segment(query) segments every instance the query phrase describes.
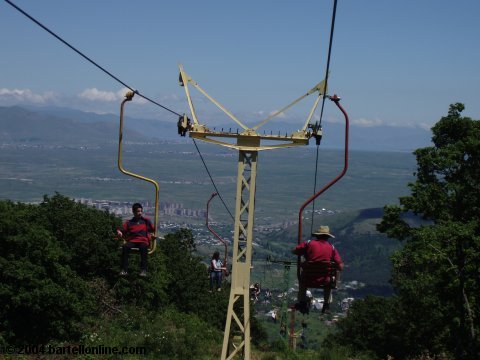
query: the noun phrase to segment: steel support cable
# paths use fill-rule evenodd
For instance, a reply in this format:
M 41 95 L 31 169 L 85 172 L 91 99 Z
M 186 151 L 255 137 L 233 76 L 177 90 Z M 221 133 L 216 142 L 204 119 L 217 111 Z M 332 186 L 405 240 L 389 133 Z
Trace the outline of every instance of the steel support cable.
M 135 90 L 127 84 L 91 59 L 48 28 L 26 12 L 13 3 L 9 0 L 4 0 L 14 8 L 32 21 L 50 34 L 65 45 L 85 59 L 98 68 L 106 74 L 139 96 L 152 103 L 178 116 L 182 115 L 164 106 Z M 234 218 L 222 198 L 216 186 L 205 162 L 204 161 L 199 149 L 194 140 L 195 145 L 210 178 L 213 185 L 226 209 L 232 218 Z
M 209 211 L 210 203 L 214 197 L 218 195 L 219 194 L 215 192 L 213 193 L 212 193 L 210 198 L 207 203 L 206 210 L 206 225 L 208 229 L 224 246 L 224 266 L 227 267 L 228 261 L 228 246 L 226 242 L 211 226 L 209 220 Z
M 232 219 L 233 221 L 234 219 L 234 217 L 227 206 L 220 193 L 215 183 L 207 166 L 202 155 L 194 138 L 192 138 L 194 144 L 200 157 L 205 168 L 214 188 L 218 195 L 225 208 L 229 214 Z
M 53 36 L 58 40 L 75 52 L 95 66 L 99 69 L 122 85 L 134 92 L 139 96 L 152 103 L 180 117 L 180 114 L 164 106 L 142 94 L 139 91 L 135 90 L 127 84 L 114 75 L 77 49 L 52 31 L 33 17 L 13 3 L 9 0 L 5 0 L 6 2 L 32 21 Z
M 315 168 L 314 185 L 313 194 L 317 193 L 316 192 L 317 180 L 318 167 L 319 149 L 319 143 L 316 148 L 316 157 Z M 311 229 L 311 233 L 313 233 L 314 218 L 315 212 L 315 201 L 313 201 L 312 206 L 312 212 Z
M 337 2 L 337 0 L 334 0 L 333 8 L 332 13 L 331 27 L 330 32 L 329 45 L 327 58 L 327 62 L 325 76 L 325 90 L 326 88 L 328 92 L 328 80 L 332 48 L 334 31 L 336 14 Z M 322 104 L 319 122 L 319 126 L 321 126 L 325 102 L 326 98 L 327 98 L 327 94 L 323 94 Z
M 331 27 L 330 32 L 329 45 L 327 57 L 327 62 L 325 76 L 325 87 L 326 91 L 323 95 L 320 117 L 316 127 L 321 127 L 323 115 L 324 110 L 325 102 L 327 96 L 326 92 L 328 91 L 328 79 L 330 64 L 332 48 L 334 31 L 336 14 L 337 4 L 337 0 L 334 0 L 333 8 L 332 12 Z M 314 189 L 313 194 L 317 193 L 316 192 L 316 188 L 318 169 L 318 161 L 319 145 L 317 145 L 316 162 L 315 172 Z M 313 231 L 314 218 L 315 214 L 315 199 L 312 204 L 311 230 Z

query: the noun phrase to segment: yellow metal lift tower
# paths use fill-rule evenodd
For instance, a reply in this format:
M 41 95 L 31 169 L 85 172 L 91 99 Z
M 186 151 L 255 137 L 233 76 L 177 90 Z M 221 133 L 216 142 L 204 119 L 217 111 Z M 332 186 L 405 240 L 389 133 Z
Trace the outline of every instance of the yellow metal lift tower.
M 186 116 L 179 120 L 179 129 L 184 133 L 188 130 L 192 138 L 239 150 L 235 211 L 234 238 L 232 261 L 231 288 L 221 358 L 223 360 L 232 359 L 237 355 L 242 355 L 245 360 L 251 360 L 250 331 L 250 301 L 249 297 L 250 273 L 252 266 L 252 251 L 257 163 L 258 151 L 263 150 L 269 150 L 303 145 L 307 145 L 311 137 L 320 138 L 321 130 L 309 124 L 320 100 L 326 92 L 324 80 L 319 83 L 305 94 L 288 105 L 273 114 L 254 127 L 250 128 L 245 125 L 201 88 L 184 70 L 181 64 L 179 81 L 185 90 L 194 124 L 190 124 Z M 290 135 L 272 135 L 259 134 L 256 130 L 312 93 L 318 93 L 317 98 L 303 127 Z M 199 122 L 192 100 L 188 85 L 193 86 L 242 128 L 241 132 L 225 132 L 213 131 Z M 261 142 L 268 142 L 264 146 Z

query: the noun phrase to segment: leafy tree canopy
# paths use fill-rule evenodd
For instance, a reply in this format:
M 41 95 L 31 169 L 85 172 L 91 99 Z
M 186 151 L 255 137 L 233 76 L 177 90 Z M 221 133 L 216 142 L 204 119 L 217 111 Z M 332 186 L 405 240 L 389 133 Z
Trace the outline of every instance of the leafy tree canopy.
M 378 228 L 390 236 L 405 240 L 405 247 L 393 256 L 393 282 L 403 303 L 415 309 L 419 315 L 407 317 L 412 324 L 417 325 L 418 331 L 410 335 L 417 345 L 423 346 L 425 350 L 451 352 L 458 358 L 475 358 L 477 354 L 480 307 L 480 283 L 479 279 L 480 249 L 480 157 L 480 122 L 460 115 L 465 105 L 457 103 L 450 106 L 447 116 L 443 117 L 432 129 L 433 146 L 416 150 L 417 166 L 416 181 L 410 185 L 412 195 L 400 198 L 400 206 L 386 206 L 384 219 Z M 413 226 L 402 216 L 409 212 L 417 214 L 427 221 L 422 226 Z
M 148 279 L 118 279 L 119 265 L 119 242 L 114 236 L 114 230 L 122 221 L 111 214 L 79 204 L 59 194 L 50 197 L 46 196 L 40 205 L 30 205 L 0 200 L 0 343 L 15 344 L 28 344 L 45 343 L 52 340 L 64 340 L 77 339 L 97 318 L 107 305 L 111 307 L 120 304 L 142 306 L 147 309 L 156 309 L 167 302 L 166 287 L 169 279 L 161 253 L 152 257 L 150 262 L 152 277 Z M 103 288 L 115 290 L 97 291 L 101 282 Z M 132 266 L 139 260 L 134 257 Z
M 114 266 L 111 248 L 117 246 L 111 234 L 111 228 L 119 221 L 110 215 L 78 204 L 56 193 L 52 198 L 45 197 L 40 206 L 0 201 L 0 341 L 12 343 L 44 343 L 51 339 L 62 339 L 80 336 L 83 324 L 88 323 L 96 308 L 93 295 L 89 290 L 87 280 L 95 276 L 102 276 L 111 280 Z
M 59 194 L 45 198 L 38 206 L 0 200 L 0 346 L 11 345 L 77 342 L 114 346 L 127 344 L 145 346 L 151 354 L 151 358 L 158 358 L 159 351 L 168 353 L 165 358 L 185 358 L 200 354 L 218 354 L 228 301 L 228 285 L 223 292 L 209 293 L 207 268 L 195 254 L 195 240 L 190 230 L 183 229 L 173 234 L 168 234 L 149 259 L 149 277 L 143 278 L 132 276 L 119 278 L 119 240 L 114 237 L 114 231 L 122 221 L 111 214 L 79 204 Z M 131 253 L 131 268 L 138 266 L 139 257 Z
M 400 198 L 400 205 L 385 206 L 382 222 L 378 226 L 378 230 L 402 241 L 404 246 L 392 256 L 393 269 L 392 280 L 397 296 L 388 300 L 367 299 L 355 306 L 350 317 L 341 323 L 339 336 L 349 336 L 356 349 L 373 351 L 380 358 L 389 354 L 399 358 L 418 356 L 424 353 L 439 355 L 454 356 L 458 359 L 478 359 L 480 316 L 480 208 L 480 121 L 460 116 L 465 105 L 457 103 L 450 106 L 447 116 L 443 117 L 432 129 L 432 146 L 415 150 L 417 162 L 416 180 L 410 184 L 411 194 Z M 372 311 L 378 311 L 374 321 L 369 323 L 365 315 Z M 401 329 L 394 337 L 392 329 Z M 390 353 L 386 350 L 390 345 Z

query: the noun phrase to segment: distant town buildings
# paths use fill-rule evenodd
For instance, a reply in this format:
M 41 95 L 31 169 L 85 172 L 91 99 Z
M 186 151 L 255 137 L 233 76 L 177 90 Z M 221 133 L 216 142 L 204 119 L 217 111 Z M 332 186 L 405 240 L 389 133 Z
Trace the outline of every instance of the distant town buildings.
M 203 223 L 206 217 L 206 209 L 199 209 L 185 208 L 182 203 L 165 202 L 161 202 L 159 206 L 159 220 L 158 227 L 160 231 L 165 233 L 177 230 L 181 228 L 188 228 L 192 230 L 199 244 L 217 244 L 218 240 L 214 239 Z M 100 200 L 85 198 L 80 198 L 74 200 L 80 203 L 101 210 L 107 211 L 124 219 L 131 217 L 131 207 L 134 203 L 126 201 Z M 260 224 L 257 224 L 254 228 L 255 233 L 264 234 L 280 231 L 297 224 L 297 221 L 282 221 L 276 222 L 271 216 L 266 216 L 261 219 Z M 210 224 L 221 234 L 225 234 L 224 240 L 228 242 L 232 242 L 233 232 L 232 225 L 213 221 Z M 147 216 L 152 217 L 155 211 L 154 204 L 148 201 L 142 202 L 144 212 Z M 253 245 L 258 246 L 258 239 L 255 238 Z M 195 225 L 202 223 L 202 226 Z M 321 211 L 327 211 L 325 208 Z
M 214 238 L 205 226 L 204 221 L 206 217 L 206 210 L 202 209 L 196 209 L 184 208 L 183 204 L 179 203 L 162 202 L 159 206 L 159 215 L 160 219 L 165 218 L 157 224 L 159 232 L 164 234 L 176 231 L 182 228 L 187 228 L 191 230 L 195 237 L 198 245 L 218 245 L 218 240 Z M 86 198 L 74 199 L 79 203 L 112 213 L 124 219 L 132 217 L 131 209 L 133 202 L 106 200 L 97 200 Z M 144 213 L 151 218 L 155 212 L 154 205 L 148 201 L 142 202 Z M 220 223 L 212 223 L 220 233 L 230 233 L 230 229 L 227 225 Z M 231 239 L 224 238 L 227 243 L 231 243 Z
M 79 203 L 94 207 L 94 208 L 107 211 L 121 217 L 129 217 L 131 214 L 131 207 L 134 203 L 128 202 L 105 200 L 97 200 L 81 198 L 79 199 L 74 199 Z M 161 202 L 159 206 L 159 215 L 179 216 L 204 219 L 206 215 L 206 211 L 202 209 L 196 209 L 184 208 L 182 203 L 177 203 Z M 155 210 L 154 205 L 147 201 L 143 203 L 142 202 L 144 213 L 153 214 Z

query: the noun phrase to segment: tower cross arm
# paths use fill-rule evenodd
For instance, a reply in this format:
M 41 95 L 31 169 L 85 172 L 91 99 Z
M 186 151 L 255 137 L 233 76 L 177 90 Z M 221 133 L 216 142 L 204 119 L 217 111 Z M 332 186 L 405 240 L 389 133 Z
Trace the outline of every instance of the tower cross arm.
M 182 65 L 179 65 L 180 75 L 179 79 L 180 81 L 180 85 L 185 87 L 185 90 L 192 115 L 194 119 L 194 123 L 199 124 L 196 114 L 188 87 L 188 84 L 190 84 L 196 88 L 200 92 L 214 104 L 241 127 L 245 130 L 249 128 L 245 125 L 238 119 L 228 110 L 215 99 L 208 94 L 205 90 L 185 72 Z
M 326 93 L 326 82 L 327 81 L 323 80 L 317 84 L 306 93 L 281 109 L 277 111 L 264 120 L 263 121 L 252 128 L 253 130 L 257 130 L 275 117 L 282 113 L 296 104 L 308 96 L 318 91 L 319 92 L 319 96 Z M 311 114 L 312 114 L 318 104 L 318 102 L 316 102 L 311 112 Z M 311 117 L 309 117 L 308 121 L 309 121 Z

